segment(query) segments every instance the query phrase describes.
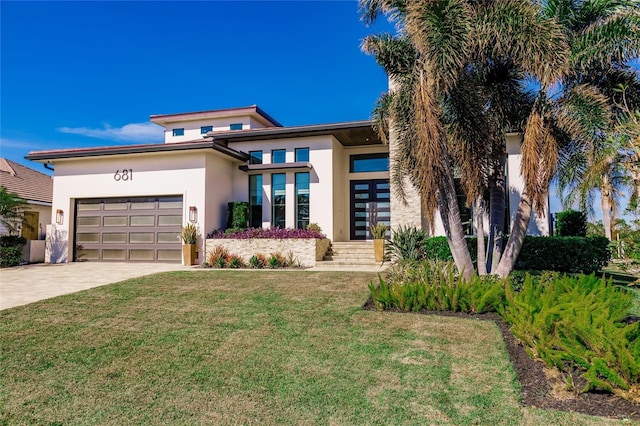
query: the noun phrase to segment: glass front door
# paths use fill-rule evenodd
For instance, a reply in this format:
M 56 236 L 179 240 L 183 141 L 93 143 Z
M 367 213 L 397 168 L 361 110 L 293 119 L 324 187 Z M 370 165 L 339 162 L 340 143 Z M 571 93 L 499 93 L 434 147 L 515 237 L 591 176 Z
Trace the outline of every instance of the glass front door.
M 388 179 L 380 179 L 376 180 L 361 180 L 351 181 L 351 209 L 350 238 L 353 240 L 364 240 L 371 239 L 370 226 L 372 223 L 385 224 L 390 227 L 390 185 Z

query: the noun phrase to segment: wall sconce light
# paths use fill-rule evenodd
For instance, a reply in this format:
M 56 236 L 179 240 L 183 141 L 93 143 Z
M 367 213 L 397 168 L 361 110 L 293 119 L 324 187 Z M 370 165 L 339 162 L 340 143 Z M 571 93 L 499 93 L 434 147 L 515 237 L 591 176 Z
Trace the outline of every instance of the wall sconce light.
M 63 210 L 59 209 L 57 209 L 56 212 L 56 224 L 61 225 L 63 224 L 64 214 Z
M 197 208 L 194 206 L 190 206 L 189 209 L 189 221 L 192 222 L 197 222 Z

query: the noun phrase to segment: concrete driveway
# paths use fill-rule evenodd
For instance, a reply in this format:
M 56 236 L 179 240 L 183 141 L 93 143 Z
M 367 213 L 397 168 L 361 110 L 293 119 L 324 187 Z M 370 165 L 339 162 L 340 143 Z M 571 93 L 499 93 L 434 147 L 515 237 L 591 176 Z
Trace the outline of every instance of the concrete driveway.
M 45 299 L 142 276 L 160 272 L 192 269 L 178 264 L 148 263 L 102 263 L 81 262 L 77 263 L 57 264 L 40 264 L 0 269 L 0 310 L 16 306 L 24 305 Z

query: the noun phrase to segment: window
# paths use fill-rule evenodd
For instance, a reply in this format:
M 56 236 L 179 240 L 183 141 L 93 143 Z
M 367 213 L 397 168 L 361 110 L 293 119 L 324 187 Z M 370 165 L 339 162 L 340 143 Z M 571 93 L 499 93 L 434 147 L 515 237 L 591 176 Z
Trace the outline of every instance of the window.
M 284 173 L 274 174 L 272 176 L 272 227 L 286 228 L 286 176 Z
M 350 155 L 350 173 L 377 172 L 382 172 L 389 171 L 389 153 L 379 153 L 375 154 Z
M 184 128 L 176 128 L 172 130 L 172 134 L 174 137 L 177 136 L 183 136 L 184 134 Z
M 250 158 L 249 160 L 249 164 L 262 164 L 263 160 L 263 152 L 261 151 L 249 151 Z
M 262 222 L 262 175 L 249 175 L 249 200 L 250 222 L 250 226 L 254 228 L 262 228 Z
M 295 162 L 308 162 L 309 160 L 309 148 L 296 148 L 295 151 Z
M 296 229 L 306 229 L 309 223 L 309 181 L 310 174 L 307 172 L 295 173 L 295 184 L 296 204 L 295 208 L 296 222 Z
M 207 133 L 212 131 L 213 130 L 213 126 L 202 126 L 200 130 L 201 132 L 201 134 L 207 134 Z
M 234 124 L 230 124 L 230 130 L 242 130 L 243 128 L 243 124 L 241 123 L 232 123 Z
M 285 163 L 286 161 L 286 150 L 282 149 L 280 150 L 272 150 L 272 155 L 271 162 L 272 164 L 281 163 Z

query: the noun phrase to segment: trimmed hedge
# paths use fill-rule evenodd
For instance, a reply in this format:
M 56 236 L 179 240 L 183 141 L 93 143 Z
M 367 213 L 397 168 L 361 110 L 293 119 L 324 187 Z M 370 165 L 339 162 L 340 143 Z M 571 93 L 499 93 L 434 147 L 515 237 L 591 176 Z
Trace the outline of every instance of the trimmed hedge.
M 600 270 L 609 263 L 611 256 L 608 239 L 604 237 L 540 237 L 526 236 L 514 270 L 545 270 L 569 273 L 575 273 L 579 272 L 588 274 Z M 427 258 L 442 260 L 453 260 L 446 237 L 433 237 L 425 241 L 425 254 Z M 477 260 L 477 242 L 475 238 L 466 238 L 472 259 Z
M 226 228 L 231 228 L 235 230 L 240 230 L 247 229 L 249 225 L 249 203 L 241 201 L 237 201 L 233 202 L 228 202 L 228 215 L 227 219 Z

